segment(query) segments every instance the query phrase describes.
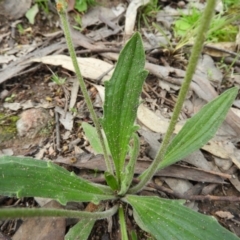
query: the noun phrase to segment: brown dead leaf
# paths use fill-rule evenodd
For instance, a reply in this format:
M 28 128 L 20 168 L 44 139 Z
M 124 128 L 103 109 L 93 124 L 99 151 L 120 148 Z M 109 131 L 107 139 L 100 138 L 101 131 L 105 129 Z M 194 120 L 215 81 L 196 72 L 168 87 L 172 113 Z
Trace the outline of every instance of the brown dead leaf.
M 135 0 L 131 1 L 128 7 L 126 12 L 125 27 L 125 33 L 127 36 L 131 36 L 132 35 L 135 24 L 137 14 L 137 10 L 140 6 L 145 5 L 151 1 L 149 0 Z
M 196 71 L 197 71 L 196 73 L 203 75 L 203 77 L 207 78 L 211 83 L 217 85 L 215 86 L 219 86 L 221 84 L 223 77 L 223 75 L 219 68 L 217 68 L 213 59 L 208 55 L 204 54 L 199 60 L 198 63 Z
M 55 109 L 56 112 L 60 114 L 60 116 L 59 120 L 66 130 L 67 130 L 71 131 L 73 127 L 73 123 L 74 117 L 71 112 L 64 112 L 66 111 L 58 106 L 56 106 Z
M 203 52 L 213 57 L 224 57 L 232 55 L 226 51 L 230 51 L 234 52 L 236 47 L 236 43 L 232 42 L 218 42 L 220 43 L 215 43 L 207 44 L 204 48 Z
M 96 205 L 90 202 L 90 204 L 89 202 L 85 209 L 85 211 L 92 212 L 94 212 L 98 210 L 99 209 L 99 205 Z
M 76 0 L 69 0 L 67 1 L 68 5 L 68 12 L 72 11 L 74 8 Z
M 140 122 L 149 129 L 154 132 L 163 133 L 161 134 L 166 133 L 169 124 L 169 120 L 163 117 L 163 116 L 161 117 L 157 116 L 154 112 L 142 104 L 141 104 L 138 109 L 137 113 L 137 117 Z M 182 127 L 182 124 L 177 124 L 175 128 L 174 133 L 178 133 Z
M 12 77 L 17 75 L 20 76 L 22 71 L 30 65 L 31 63 L 29 60 L 29 59 L 41 56 L 42 57 L 49 54 L 53 54 L 55 51 L 59 51 L 60 52 L 65 49 L 66 49 L 66 45 L 65 42 L 61 41 L 50 45 L 41 49 L 39 49 L 40 47 L 40 45 L 38 46 L 39 48 L 32 52 L 19 58 L 15 61 L 10 63 L 7 67 L 0 72 L 0 84 L 4 82 L 8 79 Z M 42 44 L 46 43 L 47 42 L 43 42 Z
M 102 22 L 99 17 L 100 15 L 107 16 L 109 20 L 116 18 L 117 16 L 118 15 L 114 14 L 113 10 L 109 8 L 106 8 L 101 6 L 97 6 L 92 8 L 83 15 L 82 20 L 82 28 L 85 28 L 93 25 L 97 25 L 102 24 Z
M 229 180 L 231 183 L 235 188 L 236 189 L 237 189 L 239 193 L 240 191 L 240 182 L 236 176 L 234 174 L 234 177 Z
M 179 165 L 173 165 L 159 171 L 155 175 L 157 176 L 178 178 L 188 180 L 203 182 L 219 183 L 222 184 L 224 183 L 224 179 L 228 179 L 231 178 L 231 175 L 210 171 L 206 171 L 195 168 L 188 167 Z M 61 163 L 77 167 L 78 168 L 91 169 L 93 170 L 106 171 L 105 163 L 102 155 L 98 155 L 94 156 L 90 154 L 91 155 L 86 155 L 82 158 L 78 156 L 76 162 L 72 163 L 70 158 L 59 157 L 53 162 L 57 163 Z M 136 165 L 135 171 L 136 175 L 141 173 L 149 167 L 151 161 L 138 161 Z
M 112 65 L 99 59 L 91 58 L 82 58 L 78 57 L 77 59 L 80 66 L 81 72 L 83 77 L 95 80 L 97 80 L 99 76 L 106 72 L 113 67 L 112 66 Z M 37 58 L 30 60 L 33 62 L 40 62 L 56 66 L 61 66 L 64 68 L 74 72 L 75 71 L 72 62 L 71 58 L 69 56 L 61 55 L 52 55 L 50 56 L 46 56 L 41 58 Z M 110 75 L 109 78 L 110 80 Z
M 51 217 L 53 218 L 32 218 L 25 221 L 23 223 L 13 237 L 12 240 L 44 240 L 49 239 L 60 240 L 64 239 L 65 232 L 66 228 L 66 223 L 64 218 L 57 218 Z M 52 201 L 43 206 L 46 208 L 61 208 L 61 206 L 58 202 L 54 201 Z
M 234 214 L 233 216 L 229 211 L 218 211 L 214 213 L 216 214 L 216 215 L 221 218 L 231 219 L 234 218 Z
M 13 19 L 17 19 L 23 16 L 25 16 L 24 15 L 30 7 L 32 2 L 32 0 L 17 0 L 19 1 L 11 0 L 5 0 L 4 5 L 5 10 Z
M 188 181 L 188 180 L 172 178 L 164 178 L 165 181 L 170 188 L 175 192 L 179 194 L 183 194 L 189 190 L 189 189 L 193 187 L 193 184 Z

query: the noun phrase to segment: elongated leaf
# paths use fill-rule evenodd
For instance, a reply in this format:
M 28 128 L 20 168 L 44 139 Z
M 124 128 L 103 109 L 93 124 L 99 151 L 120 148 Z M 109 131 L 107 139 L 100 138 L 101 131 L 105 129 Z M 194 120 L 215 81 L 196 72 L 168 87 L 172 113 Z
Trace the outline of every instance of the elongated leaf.
M 81 219 L 77 224 L 73 226 L 65 236 L 64 240 L 88 240 L 88 238 L 90 234 L 96 220 L 92 219 L 93 220 L 85 219 Z
M 106 181 L 108 186 L 112 187 L 110 188 L 113 189 L 114 191 L 118 190 L 119 186 L 115 176 L 112 174 L 108 172 L 105 172 L 104 175 Z
M 87 240 L 90 234 L 96 220 L 97 219 L 93 219 L 81 218 L 78 223 L 73 226 L 65 236 L 64 240 Z M 94 208 L 92 208 L 92 205 L 91 203 L 87 208 L 86 210 L 92 212 L 99 211 L 103 210 L 103 205 L 94 206 Z M 90 206 L 91 204 L 91 207 L 88 207 Z
M 95 128 L 89 124 L 85 122 L 83 122 L 82 125 L 84 131 L 87 138 L 90 143 L 91 147 L 93 148 L 95 152 L 99 154 L 103 154 L 103 150 L 101 145 L 100 140 L 97 133 L 96 128 Z M 106 144 L 107 152 L 110 156 L 110 151 L 108 145 L 107 140 L 105 136 L 102 137 L 104 137 L 105 144 Z
M 48 162 L 31 158 L 3 156 L 4 157 L 0 157 L 0 195 L 23 197 L 40 197 L 51 198 L 59 201 L 60 203 L 65 205 L 69 201 L 81 201 L 86 202 L 90 201 L 96 203 L 102 200 L 113 199 L 112 191 L 107 187 L 100 185 L 94 184 L 88 181 L 78 177 L 73 173 L 68 172 L 67 170 L 49 161 Z
M 182 205 L 185 202 L 181 200 L 171 200 L 158 198 L 153 196 L 149 197 L 133 195 L 127 195 L 123 200 L 129 203 L 133 208 L 134 219 L 140 227 L 144 230 L 148 232 L 152 235 L 158 240 L 180 239 L 184 240 L 188 239 L 207 240 L 224 240 L 235 240 L 240 239 L 238 237 L 221 226 L 214 217 L 210 217 L 196 212 Z
M 142 88 L 143 83 L 148 73 L 148 72 L 144 70 L 145 56 L 141 38 L 139 33 L 135 33 L 121 52 L 114 72 L 110 81 L 106 83 L 105 93 L 104 114 L 102 121 L 102 125 L 108 141 L 109 146 L 115 166 L 118 181 L 120 178 L 120 173 L 123 169 L 124 163 L 128 148 L 128 145 L 133 132 L 137 130 L 134 124 L 136 117 L 137 108 L 139 104 L 139 98 Z
M 140 144 L 139 139 L 136 133 L 133 134 L 133 139 L 134 141 L 132 150 L 130 152 L 130 157 L 131 155 L 129 162 L 125 168 L 125 170 L 120 174 L 122 175 L 121 179 L 121 189 L 119 193 L 117 193 L 121 196 L 125 195 L 130 185 L 131 185 L 134 174 L 135 165 L 137 161 L 137 157 L 139 153 L 140 148 Z
M 162 162 L 160 163 L 159 168 L 163 168 L 172 164 L 185 157 L 196 150 L 200 148 L 210 140 L 215 134 L 217 130 L 222 123 L 238 92 L 238 89 L 235 87 L 226 91 L 218 97 L 204 106 L 198 113 L 188 120 L 179 133 L 175 137 L 169 145 L 165 156 Z

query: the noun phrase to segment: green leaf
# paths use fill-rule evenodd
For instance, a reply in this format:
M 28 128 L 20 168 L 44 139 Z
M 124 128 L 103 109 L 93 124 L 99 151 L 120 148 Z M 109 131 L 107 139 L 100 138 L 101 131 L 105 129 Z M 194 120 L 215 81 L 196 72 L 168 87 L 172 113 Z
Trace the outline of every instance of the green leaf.
M 135 132 L 133 135 L 134 144 L 133 142 L 133 147 L 130 152 L 130 157 L 131 155 L 129 162 L 125 168 L 125 172 L 124 170 L 121 174 L 121 189 L 119 193 L 117 193 L 121 196 L 125 195 L 125 194 L 129 188 L 132 182 L 132 178 L 133 180 L 135 166 L 139 152 L 140 148 L 140 144 L 138 136 Z
M 225 118 L 227 113 L 233 102 L 238 92 L 238 88 L 234 87 L 226 91 L 218 97 L 204 106 L 199 112 L 187 121 L 179 133 L 175 137 L 169 145 L 165 156 L 163 160 L 159 165 L 159 169 L 166 167 L 178 161 L 200 148 L 205 144 L 213 137 Z
M 76 0 L 76 2 L 74 8 L 80 12 L 83 12 L 87 10 L 87 1 L 85 0 Z
M 95 184 L 76 176 L 73 172 L 71 173 L 65 169 L 49 161 L 36 160 L 32 158 L 16 157 L 8 156 L 0 157 L 0 195 L 22 197 L 36 197 L 51 198 L 57 200 L 64 205 L 69 201 L 75 201 L 92 202 L 97 203 L 102 200 L 114 199 L 112 190 L 105 186 Z
M 94 0 L 76 0 L 74 8 L 80 12 L 84 12 L 85 11 L 90 7 L 96 5 L 96 1 Z
M 127 195 L 123 200 L 130 204 L 133 208 L 134 219 L 140 227 L 144 230 L 148 232 L 152 235 L 158 240 L 180 239 L 213 240 L 222 239 L 231 240 L 235 240 L 240 239 L 238 237 L 221 226 L 214 217 L 207 216 L 196 212 L 182 205 L 185 202 L 181 200 L 173 200 L 163 199 L 153 196 L 149 197 L 133 195 Z
M 103 154 L 103 151 L 102 146 L 97 133 L 96 128 L 85 122 L 84 122 L 81 124 L 87 138 L 90 143 L 91 147 L 93 148 L 95 152 L 99 154 Z M 104 134 L 104 140 L 107 150 L 107 152 L 110 156 L 110 152 L 106 137 Z
M 117 181 L 114 175 L 108 172 L 105 172 L 104 174 L 106 182 L 107 182 L 107 185 L 111 187 L 111 189 L 115 190 L 113 191 L 118 190 L 119 186 Z
M 28 20 L 30 24 L 34 24 L 35 20 L 35 18 L 37 14 L 39 11 L 38 4 L 33 5 L 28 11 L 27 11 L 25 15 Z
M 199 20 L 201 16 L 201 12 L 198 10 L 193 8 L 192 14 L 183 14 L 179 19 L 175 21 L 174 26 L 175 35 L 183 37 L 189 36 L 189 34 L 192 34 L 194 38 L 194 33 L 196 26 L 200 25 L 199 24 Z
M 136 126 L 133 125 L 136 118 L 136 114 L 139 103 L 139 97 L 141 93 L 143 83 L 148 73 L 148 72 L 144 70 L 145 60 L 145 56 L 141 37 L 139 33 L 135 33 L 125 46 L 121 52 L 114 72 L 110 81 L 106 83 L 105 93 L 104 114 L 102 121 L 102 125 L 107 138 L 112 157 L 115 165 L 117 179 L 120 180 L 120 174 L 123 169 L 125 159 L 128 149 L 128 145 L 132 135 L 136 130 Z
M 78 223 L 71 228 L 65 236 L 64 240 L 88 240 L 88 238 L 91 232 L 93 227 L 96 220 L 94 219 L 88 220 L 90 219 L 81 219 Z
M 132 230 L 131 233 L 131 239 L 133 240 L 137 240 L 137 235 L 136 230 Z

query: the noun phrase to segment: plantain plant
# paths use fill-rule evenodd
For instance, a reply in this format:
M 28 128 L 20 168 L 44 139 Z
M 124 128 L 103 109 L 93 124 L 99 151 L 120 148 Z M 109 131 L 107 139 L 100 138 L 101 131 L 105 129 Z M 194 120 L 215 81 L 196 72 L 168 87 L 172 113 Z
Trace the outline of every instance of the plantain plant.
M 63 205 L 70 201 L 81 202 L 91 202 L 99 205 L 98 212 L 93 212 L 53 209 L 0 208 L 0 218 L 52 217 L 61 217 L 82 218 L 79 222 L 69 230 L 65 238 L 70 240 L 77 239 L 87 239 L 97 219 L 103 219 L 118 214 L 122 239 L 127 240 L 130 235 L 132 239 L 137 239 L 136 232 L 129 233 L 126 224 L 124 213 L 127 206 L 132 206 L 134 219 L 141 229 L 149 233 L 156 239 L 162 240 L 177 239 L 198 239 L 207 240 L 226 239 L 231 240 L 239 238 L 218 224 L 215 218 L 198 213 L 184 206 L 184 200 L 173 200 L 152 196 L 142 196 L 138 194 L 151 179 L 157 171 L 179 161 L 208 142 L 212 138 L 223 121 L 238 92 L 237 88 L 231 88 L 205 106 L 185 124 L 181 131 L 172 139 L 172 135 L 187 92 L 204 42 L 204 38 L 213 13 L 216 0 L 208 0 L 201 22 L 195 44 L 193 48 L 186 74 L 173 114 L 169 127 L 156 157 L 150 166 L 138 177 L 139 183 L 134 185 L 133 181 L 135 164 L 137 160 L 139 149 L 139 139 L 136 131 L 139 127 L 135 125 L 136 114 L 143 83 L 148 73 L 144 68 L 145 60 L 144 50 L 140 34 L 136 32 L 122 50 L 110 81 L 106 83 L 104 109 L 104 117 L 99 120 L 95 113 L 77 63 L 66 17 L 66 2 L 62 0 L 57 0 L 57 7 L 63 26 L 69 50 L 80 86 L 94 123 L 95 128 L 85 124 L 84 128 L 96 149 L 103 154 L 106 162 L 107 170 L 105 174 L 106 185 L 96 184 L 82 178 L 49 161 L 43 161 L 24 157 L 4 156 L 0 157 L 0 195 L 23 197 L 39 197 L 55 199 Z M 112 208 L 103 211 L 106 201 Z M 126 155 L 130 156 L 130 160 L 126 161 Z

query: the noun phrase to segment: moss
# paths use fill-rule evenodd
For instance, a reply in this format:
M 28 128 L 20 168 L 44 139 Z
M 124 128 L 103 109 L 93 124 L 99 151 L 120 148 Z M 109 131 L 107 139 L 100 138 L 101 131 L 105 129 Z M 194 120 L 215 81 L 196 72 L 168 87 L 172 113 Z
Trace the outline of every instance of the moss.
M 17 132 L 16 123 L 18 121 L 19 117 L 17 116 L 12 116 L 14 115 L 9 116 L 6 114 L 2 112 L 0 112 L 0 143 L 7 141 L 11 139 L 16 136 Z
M 54 123 L 53 121 L 49 121 L 45 127 L 41 129 L 38 133 L 39 136 L 45 137 L 49 136 L 52 132 L 53 127 Z

